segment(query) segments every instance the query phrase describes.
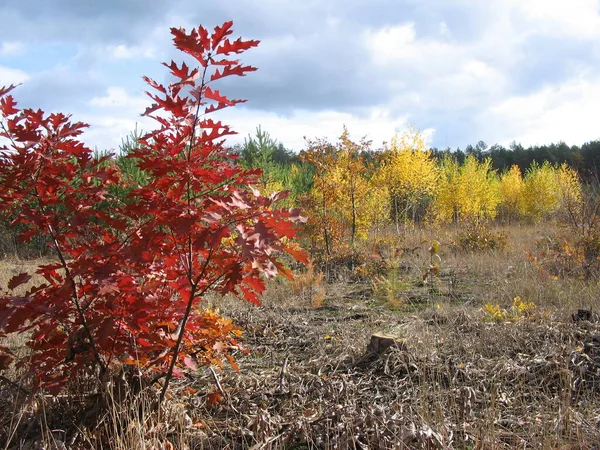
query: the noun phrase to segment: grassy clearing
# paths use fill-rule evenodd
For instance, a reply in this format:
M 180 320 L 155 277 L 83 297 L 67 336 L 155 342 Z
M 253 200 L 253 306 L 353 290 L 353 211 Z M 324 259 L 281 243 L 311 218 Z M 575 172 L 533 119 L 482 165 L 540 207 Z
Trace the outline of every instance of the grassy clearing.
M 248 448 L 263 449 L 340 448 L 455 449 L 522 448 L 597 448 L 600 438 L 600 325 L 593 314 L 590 320 L 573 321 L 572 314 L 580 309 L 599 311 L 599 280 L 554 278 L 526 258 L 525 251 L 537 248 L 557 233 L 549 224 L 545 228 L 505 227 L 509 246 L 503 251 L 465 252 L 452 247 L 458 230 L 408 230 L 396 250 L 390 246 L 356 264 L 332 263 L 321 277 L 316 270 L 299 276 L 294 284 L 278 279 L 270 283 L 261 308 L 230 299 L 210 298 L 206 301 L 245 328 L 244 344 L 252 353 L 237 355 L 240 371 L 203 369 L 195 376 L 178 381 L 160 414 L 151 410 L 159 388 L 151 386 L 133 398 L 116 380 L 107 389 L 111 396 L 94 395 L 85 391 L 85 381 L 74 383 L 70 396 L 56 397 L 40 395 L 31 400 L 20 388 L 17 372 L 4 374 L 0 404 L 0 442 L 10 442 L 6 448 L 86 448 L 139 449 Z M 377 356 L 366 351 L 371 334 L 379 332 L 397 336 L 404 344 Z M 31 262 L 2 261 L 0 275 L 3 284 L 21 269 L 35 270 Z M 433 240 L 440 242 L 438 275 L 422 277 L 432 258 L 428 250 Z M 515 296 L 537 305 L 524 313 L 513 309 Z M 488 303 L 507 313 L 500 321 L 483 310 Z M 22 339 L 12 338 L 11 345 L 22 345 Z

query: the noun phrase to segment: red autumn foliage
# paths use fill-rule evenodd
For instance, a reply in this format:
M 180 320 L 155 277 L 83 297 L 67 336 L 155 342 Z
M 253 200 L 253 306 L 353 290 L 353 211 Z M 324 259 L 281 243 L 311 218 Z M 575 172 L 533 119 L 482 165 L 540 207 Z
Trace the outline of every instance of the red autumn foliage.
M 207 117 L 212 112 L 242 102 L 230 99 L 208 85 L 216 80 L 257 70 L 225 56 L 255 47 L 259 41 L 231 40 L 232 22 L 227 22 L 210 33 L 201 26 L 189 32 L 172 28 L 175 46 L 200 64 L 195 68 L 173 62 L 165 65 L 175 80 L 166 87 L 144 76 L 152 91 L 147 93 L 154 102 L 144 114 L 157 120 L 159 127 L 141 138 L 139 147 L 129 155 L 151 177 L 148 184 L 135 187 L 123 202 L 111 194 L 110 186 L 120 183 L 120 173 L 109 157 L 99 158 L 77 139 L 87 125 L 71 122 L 68 116 L 18 108 L 9 92 L 15 87 L 0 88 L 1 125 L 0 136 L 7 143 L 0 147 L 0 214 L 23 228 L 21 239 L 25 242 L 40 234 L 47 237 L 57 257 L 57 262 L 40 266 L 37 272 L 46 282 L 30 289 L 23 295 L 6 294 L 0 297 L 0 337 L 9 333 L 28 332 L 32 357 L 17 362 L 34 381 L 34 387 L 59 391 L 76 375 L 95 374 L 100 381 L 124 364 L 138 366 L 141 373 L 165 376 L 163 398 L 171 377 L 205 364 L 220 364 L 225 357 L 235 366 L 230 350 L 240 347 L 237 339 L 241 332 L 232 322 L 203 307 L 202 300 L 206 293 L 234 294 L 256 304 L 265 287 L 265 277 L 292 276 L 279 258 L 285 253 L 297 260 L 306 261 L 306 254 L 290 243 L 295 233 L 294 223 L 303 220 L 298 211 L 275 209 L 275 202 L 288 194 L 280 193 L 265 198 L 251 186 L 257 184 L 260 171 L 242 169 L 224 146 L 223 138 L 233 133 L 228 126 Z M 10 281 L 11 290 L 30 280 L 22 273 Z M 1 347 L 2 361 L 8 361 L 8 349 Z

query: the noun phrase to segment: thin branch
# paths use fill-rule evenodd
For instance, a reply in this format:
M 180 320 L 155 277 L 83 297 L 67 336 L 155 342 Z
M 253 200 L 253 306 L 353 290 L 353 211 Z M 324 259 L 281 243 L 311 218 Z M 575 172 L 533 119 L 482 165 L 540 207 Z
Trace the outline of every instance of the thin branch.
M 200 291 L 196 293 L 197 285 L 193 286 L 188 303 L 187 304 L 185 313 L 179 326 L 179 332 L 177 341 L 175 346 L 173 349 L 173 356 L 167 372 L 165 376 L 165 383 L 161 391 L 159 399 L 159 404 L 163 402 L 177 361 L 183 339 L 186 329 L 186 325 L 191 313 L 192 306 L 195 298 L 200 297 L 217 283 L 221 279 L 223 274 L 215 279 Z
M 63 254 L 58 240 L 53 231 L 51 225 L 48 225 L 48 229 L 52 239 L 56 251 L 62 266 L 65 271 L 66 278 L 68 279 L 72 290 L 72 298 L 76 308 L 87 338 L 89 339 L 94 358 L 99 365 L 102 374 L 106 373 L 107 369 L 106 365 L 102 360 L 98 351 L 95 341 L 88 324 L 77 294 L 77 285 Z
M 284 392 L 285 384 L 285 378 L 287 374 L 287 369 L 289 358 L 287 355 L 282 365 L 279 378 L 279 390 L 280 392 Z
M 215 371 L 213 368 L 214 367 L 209 366 L 209 369 L 211 373 L 217 387 L 217 388 L 222 396 L 225 396 L 225 392 Z

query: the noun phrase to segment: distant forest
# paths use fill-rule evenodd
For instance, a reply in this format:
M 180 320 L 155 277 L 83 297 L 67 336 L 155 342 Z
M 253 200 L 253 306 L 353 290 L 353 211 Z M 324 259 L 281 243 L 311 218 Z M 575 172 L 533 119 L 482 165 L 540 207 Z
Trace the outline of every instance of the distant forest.
M 488 147 L 484 141 L 479 141 L 475 146 L 469 145 L 463 149 L 459 148 L 455 149 L 448 148 L 444 149 L 430 148 L 433 156 L 438 159 L 442 159 L 446 154 L 452 155 L 462 165 L 467 155 L 474 154 L 480 161 L 490 157 L 492 161 L 492 168 L 501 173 L 516 164 L 524 174 L 534 161 L 541 165 L 545 160 L 555 165 L 565 163 L 577 170 L 583 181 L 588 182 L 600 182 L 600 140 L 594 140 L 579 146 L 575 145 L 570 146 L 563 142 L 545 145 L 525 147 L 513 141 L 507 148 L 497 144 Z M 299 154 L 285 148 L 282 143 L 276 143 L 275 148 L 270 155 L 270 159 L 277 164 L 285 164 L 300 163 Z M 256 159 L 259 153 L 255 148 L 253 152 L 247 147 L 251 139 L 244 144 L 234 146 L 233 151 L 239 153 L 249 166 L 260 165 Z M 369 153 L 372 157 L 382 149 L 375 149 Z M 258 135 L 262 134 L 259 127 Z M 368 160 L 370 155 L 364 155 Z
M 514 165 L 518 165 L 523 173 L 527 170 L 534 161 L 540 164 L 547 161 L 553 164 L 560 164 L 565 163 L 577 170 L 582 179 L 588 182 L 600 181 L 600 140 L 596 140 L 585 143 L 580 146 L 570 146 L 563 142 L 547 145 L 524 147 L 520 144 L 514 142 L 507 148 L 500 145 L 487 146 L 482 140 L 475 146 L 468 145 L 464 150 L 459 149 L 453 150 L 449 149 L 441 150 L 432 147 L 432 153 L 439 158 L 448 153 L 453 153 L 459 162 L 463 162 L 466 155 L 473 154 L 480 160 L 490 157 L 492 161 L 492 168 L 502 172 Z

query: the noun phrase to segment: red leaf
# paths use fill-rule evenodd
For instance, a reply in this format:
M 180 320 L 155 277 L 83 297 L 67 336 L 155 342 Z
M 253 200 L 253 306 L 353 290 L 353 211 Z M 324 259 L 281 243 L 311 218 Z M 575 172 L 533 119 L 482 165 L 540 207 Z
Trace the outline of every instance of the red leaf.
M 19 112 L 20 111 L 16 106 L 17 103 L 14 101 L 13 97 L 9 95 L 4 98 L 0 98 L 0 109 L 1 109 L 4 116 L 7 117 L 15 114 Z
M 214 407 L 219 404 L 223 401 L 223 397 L 221 393 L 216 391 L 209 394 L 207 394 L 207 401 L 209 405 L 209 406 Z
M 33 228 L 28 230 L 24 231 L 17 236 L 17 240 L 20 242 L 26 243 L 30 241 L 33 237 L 38 235 L 40 231 L 34 228 Z
M 201 26 L 196 30 L 192 30 L 188 35 L 184 28 L 171 28 L 171 32 L 176 48 L 191 55 L 199 61 L 203 67 L 206 67 L 207 63 L 203 56 L 205 51 L 207 51 L 210 47 L 210 41 L 207 30 Z
M 279 236 L 283 236 L 292 239 L 295 235 L 297 230 L 294 224 L 289 221 L 285 220 L 279 220 L 271 217 L 267 217 L 263 219 L 265 223 L 268 227 L 272 228 L 275 233 Z
M 171 74 L 181 80 L 177 84 L 193 84 L 193 80 L 198 76 L 199 72 L 197 68 L 194 68 L 190 73 L 190 68 L 186 65 L 185 61 L 179 68 L 175 62 L 171 61 L 170 66 L 163 62 L 163 65 L 171 70 Z
M 0 97 L 2 97 L 20 85 L 21 84 L 16 84 L 18 85 L 11 85 L 7 87 L 6 86 L 0 87 Z
M 217 50 L 217 54 L 223 54 L 227 55 L 231 53 L 240 53 L 251 48 L 259 45 L 260 41 L 256 40 L 242 40 L 242 38 L 239 38 L 233 42 L 227 39 L 219 46 Z
M 229 21 L 220 26 L 216 26 L 213 33 L 211 37 L 211 47 L 214 51 L 217 47 L 225 37 L 232 34 L 233 21 Z
M 189 369 L 193 371 L 197 371 L 198 370 L 198 366 L 195 360 L 193 359 L 189 356 L 185 356 L 183 359 L 183 362 L 185 366 Z
M 149 77 L 143 76 L 142 79 L 148 84 L 155 89 L 163 93 L 166 93 L 166 88 L 162 85 L 158 83 Z
M 225 352 L 226 351 L 228 347 L 222 342 L 221 341 L 217 341 L 213 346 L 213 348 L 216 352 L 221 353 Z
M 205 97 L 209 99 L 213 100 L 219 103 L 223 103 L 227 105 L 233 105 L 233 102 L 232 102 L 224 96 L 220 94 L 221 93 L 217 90 L 213 90 L 208 86 L 207 86 L 204 93 Z
M 136 343 L 142 347 L 153 347 L 153 345 L 147 340 L 143 338 L 139 338 Z
M 308 264 L 308 253 L 305 251 L 301 249 L 297 249 L 290 246 L 286 246 L 288 247 L 285 247 L 285 251 L 298 261 L 304 264 Z
M 10 365 L 14 359 L 12 356 L 5 354 L 0 354 L 0 371 L 6 370 L 10 368 Z
M 62 251 L 62 262 L 41 266 L 37 271 L 47 282 L 29 290 L 25 297 L 6 295 L 0 298 L 0 335 L 15 331 L 31 333 L 31 357 L 19 363 L 28 368 L 39 387 L 57 393 L 70 380 L 87 370 L 92 357 L 101 365 L 135 364 L 146 376 L 152 371 L 165 374 L 173 358 L 177 363 L 172 374 L 180 376 L 205 361 L 219 366 L 226 357 L 237 371 L 229 350 L 240 347 L 234 340 L 242 331 L 214 312 L 207 313 L 196 303 L 204 289 L 241 295 L 257 305 L 264 288 L 264 278 L 278 274 L 292 275 L 275 253 L 288 250 L 283 238 L 295 233 L 289 213 L 269 210 L 280 194 L 267 198 L 250 194 L 245 188 L 258 182 L 259 170 L 243 170 L 225 147 L 223 138 L 235 133 L 225 124 L 205 118 L 202 114 L 241 103 L 206 85 L 212 80 L 230 76 L 243 76 L 257 68 L 242 65 L 229 54 L 239 54 L 259 43 L 231 38 L 233 22 L 215 27 L 212 35 L 202 26 L 189 31 L 171 28 L 175 47 L 196 59 L 202 67 L 217 66 L 196 83 L 200 69 L 173 60 L 163 64 L 175 79 L 168 87 L 146 76 L 151 105 L 144 113 L 159 122 L 157 127 L 140 138 L 126 161 L 145 173 L 143 182 L 122 177 L 114 156 L 98 156 L 78 139 L 88 125 L 71 121 L 69 114 L 58 113 L 47 115 L 41 109 L 18 110 L 15 100 L 8 94 L 15 86 L 0 88 L 0 116 L 5 124 L 0 152 L 9 163 L 0 166 L 0 203 L 26 241 L 52 232 L 54 249 Z M 32 279 L 24 273 L 13 277 L 7 285 L 13 290 Z M 10 353 L 0 346 L 0 370 L 10 366 Z M 223 391 L 209 393 L 208 404 L 215 405 L 223 400 Z M 185 336 L 179 354 L 172 354 L 177 336 Z M 107 185 L 125 188 L 130 194 L 108 192 Z M 293 247 L 289 253 L 300 260 L 305 254 Z M 80 304 L 68 300 L 75 294 Z M 65 361 L 65 349 L 72 357 Z M 82 323 L 82 308 L 87 324 Z
M 240 369 L 238 364 L 236 362 L 234 357 L 230 355 L 225 355 L 226 358 L 229 362 L 231 366 L 235 371 L 239 373 Z M 245 349 L 240 349 L 243 350 Z
M 244 281 L 247 285 L 253 289 L 256 293 L 260 294 L 265 291 L 265 287 L 264 280 L 257 276 L 252 276 L 244 278 Z
M 17 288 L 19 286 L 26 283 L 32 278 L 30 274 L 24 273 L 20 273 L 20 274 L 13 277 L 11 279 L 8 284 L 8 289 L 13 290 Z
M 307 217 L 301 215 L 301 210 L 298 208 L 294 208 L 289 210 L 289 219 L 297 222 L 306 223 L 307 221 Z
M 220 103 L 216 104 L 212 104 L 208 105 L 205 109 L 205 114 L 208 114 L 227 107 L 231 105 L 229 105 L 224 103 Z
M 248 72 L 256 71 L 257 68 L 249 66 L 244 66 L 239 65 L 235 66 L 225 66 L 221 72 L 217 69 L 210 77 L 210 81 L 214 81 L 225 77 L 233 75 L 240 76 L 244 76 Z

